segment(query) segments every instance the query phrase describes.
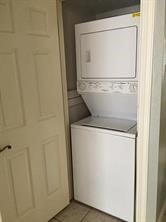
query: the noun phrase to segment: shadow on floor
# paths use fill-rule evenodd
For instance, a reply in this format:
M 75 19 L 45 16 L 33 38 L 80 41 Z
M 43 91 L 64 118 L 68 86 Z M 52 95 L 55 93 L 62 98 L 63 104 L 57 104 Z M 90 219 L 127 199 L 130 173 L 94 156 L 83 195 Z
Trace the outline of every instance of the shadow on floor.
M 118 219 L 103 213 L 87 206 L 74 201 L 72 201 L 68 207 L 67 207 L 61 212 L 48 222 L 123 222 L 122 220 Z

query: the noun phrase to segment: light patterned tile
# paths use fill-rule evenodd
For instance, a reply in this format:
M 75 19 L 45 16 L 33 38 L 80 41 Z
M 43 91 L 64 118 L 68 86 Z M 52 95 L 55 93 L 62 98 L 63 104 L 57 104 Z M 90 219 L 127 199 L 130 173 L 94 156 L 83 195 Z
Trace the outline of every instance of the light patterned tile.
M 87 207 L 83 205 L 76 202 L 72 202 L 69 206 L 60 213 L 55 217 L 56 219 L 62 222 L 79 222 L 86 216 L 90 209 L 90 208 Z
M 91 210 L 87 215 L 82 221 L 83 222 L 121 222 L 123 221 L 114 218 L 108 215 L 103 213 L 96 210 Z

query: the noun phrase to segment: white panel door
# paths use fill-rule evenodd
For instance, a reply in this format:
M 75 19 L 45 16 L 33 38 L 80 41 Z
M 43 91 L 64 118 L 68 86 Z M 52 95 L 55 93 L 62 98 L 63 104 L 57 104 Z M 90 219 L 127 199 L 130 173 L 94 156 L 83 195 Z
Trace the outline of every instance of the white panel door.
M 67 170 L 65 140 L 64 116 L 63 105 L 59 50 L 58 33 L 56 7 L 56 0 L 0 0 L 0 150 L 7 145 L 11 145 L 12 149 L 6 149 L 0 153 L 0 214 L 2 218 L 2 222 L 46 222 L 62 209 L 68 204 L 68 189 Z
M 81 69 L 82 78 L 97 79 L 132 79 L 136 77 L 136 73 L 137 47 L 137 26 L 133 26 L 129 27 L 109 30 L 96 32 L 93 33 L 83 34 L 80 37 L 81 51 Z

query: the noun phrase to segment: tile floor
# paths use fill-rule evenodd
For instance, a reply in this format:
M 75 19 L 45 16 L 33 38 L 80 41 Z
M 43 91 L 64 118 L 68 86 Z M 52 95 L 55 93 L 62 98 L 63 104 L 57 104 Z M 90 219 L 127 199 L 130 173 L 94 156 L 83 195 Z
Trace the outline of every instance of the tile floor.
M 70 205 L 61 212 L 51 220 L 48 222 L 121 222 L 123 221 L 116 218 L 110 216 L 94 209 L 79 203 L 74 201 L 72 201 Z
M 165 222 L 166 220 L 166 212 L 163 219 L 163 222 Z

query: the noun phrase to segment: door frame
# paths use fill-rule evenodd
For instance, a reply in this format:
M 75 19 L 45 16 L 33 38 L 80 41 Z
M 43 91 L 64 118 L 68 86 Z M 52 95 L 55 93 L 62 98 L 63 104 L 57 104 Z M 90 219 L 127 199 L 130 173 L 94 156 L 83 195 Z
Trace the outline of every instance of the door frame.
M 161 38 L 164 31 L 164 24 L 165 16 L 164 12 L 165 4 L 165 0 L 153 0 L 149 1 L 145 0 L 141 0 L 141 31 L 140 49 L 139 60 L 139 83 L 138 102 L 139 106 L 138 111 L 138 126 L 137 155 L 137 178 L 136 205 L 136 222 L 148 222 L 146 221 L 156 222 L 157 193 L 158 171 L 159 136 L 160 124 L 160 112 L 161 90 L 163 58 L 163 51 L 162 45 L 164 42 L 164 37 L 162 40 Z M 153 194 L 151 198 L 149 198 L 149 194 Z M 161 31 L 160 35 L 157 31 Z M 153 181 L 152 185 L 149 183 Z M 158 74 L 158 78 L 156 79 L 157 74 Z M 156 55 L 159 57 L 157 59 Z M 150 216 L 152 218 L 149 220 Z
M 59 44 L 60 59 L 61 65 L 61 71 L 62 87 L 63 99 L 64 113 L 64 117 L 66 136 L 66 144 L 67 158 L 68 174 L 69 194 L 69 198 L 70 200 L 73 199 L 73 184 L 72 167 L 72 163 L 71 165 L 72 159 L 71 154 L 70 135 L 70 130 L 69 113 L 68 94 L 67 85 L 66 66 L 65 52 L 64 37 L 63 23 L 62 6 L 62 2 L 65 0 L 56 0 L 57 2 L 57 18 L 58 26 Z
M 160 7 L 164 6 L 164 0 L 141 0 L 141 22 L 140 26 L 141 34 L 140 43 L 139 64 L 139 83 L 138 98 L 139 102 L 138 117 L 138 133 L 139 131 L 137 142 L 137 163 L 136 186 L 137 187 L 136 194 L 136 222 L 147 222 L 147 208 L 148 200 L 147 196 L 148 190 L 148 173 L 149 155 L 150 133 L 150 124 L 151 122 L 150 117 L 152 94 L 152 90 L 153 70 L 154 68 L 153 63 L 154 41 L 157 41 L 155 30 L 156 19 L 158 4 L 159 2 Z M 62 79 L 63 87 L 64 103 L 65 117 L 65 121 L 67 140 L 68 165 L 70 192 L 70 196 L 72 199 L 72 174 L 70 162 L 71 158 L 70 139 L 70 130 L 68 107 L 67 89 L 66 76 L 65 55 L 64 44 L 63 21 L 62 12 L 62 2 L 65 0 L 57 0 L 58 21 L 59 29 L 60 49 L 61 59 Z M 155 198 L 157 201 L 157 191 L 156 189 Z M 155 180 L 157 184 L 157 173 L 155 176 Z M 156 172 L 158 170 L 156 164 Z M 157 185 L 156 183 L 155 187 L 155 189 Z M 158 119 L 159 122 L 159 116 Z
M 152 69 L 153 47 L 153 40 L 155 8 L 155 1 L 147 1 L 141 0 L 141 8 L 140 13 L 141 11 L 140 38 L 140 43 L 139 66 L 139 83 L 138 101 L 139 105 L 138 116 L 138 133 L 139 131 L 137 142 L 137 172 L 136 185 L 137 189 L 136 194 L 136 221 L 146 222 L 146 211 L 147 199 L 147 195 L 148 161 L 149 140 L 150 114 L 150 107 L 152 84 Z M 145 30 L 148 28 L 149 32 L 145 34 Z M 148 43 L 148 48 L 147 46 Z

